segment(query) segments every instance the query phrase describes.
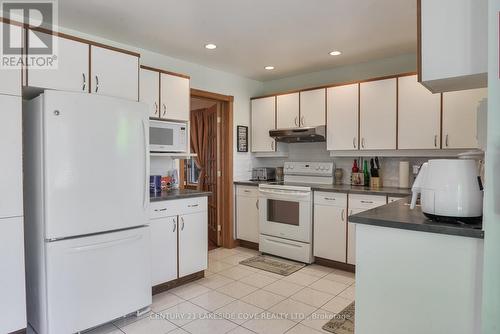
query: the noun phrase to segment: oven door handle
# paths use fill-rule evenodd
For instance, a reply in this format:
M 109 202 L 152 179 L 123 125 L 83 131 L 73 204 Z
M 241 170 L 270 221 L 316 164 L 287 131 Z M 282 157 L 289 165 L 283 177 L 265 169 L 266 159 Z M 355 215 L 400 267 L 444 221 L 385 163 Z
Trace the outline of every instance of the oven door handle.
M 283 191 L 275 190 L 263 189 L 259 189 L 259 192 L 265 194 L 281 195 L 290 196 L 294 196 L 301 197 L 308 196 L 312 193 L 309 191 Z

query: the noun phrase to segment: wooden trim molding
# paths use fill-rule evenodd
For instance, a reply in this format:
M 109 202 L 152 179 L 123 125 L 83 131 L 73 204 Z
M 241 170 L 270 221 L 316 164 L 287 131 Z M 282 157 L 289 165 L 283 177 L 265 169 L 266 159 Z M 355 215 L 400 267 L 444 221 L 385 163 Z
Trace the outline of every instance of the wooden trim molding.
M 422 82 L 422 39 L 421 30 L 422 28 L 421 23 L 422 25 L 421 18 L 421 0 L 417 0 L 417 80 L 418 82 Z
M 314 90 L 319 89 L 328 88 L 347 85 L 381 80 L 396 78 L 406 76 L 416 75 L 418 72 L 404 72 L 399 74 L 377 77 L 371 78 L 363 80 L 358 80 L 338 83 L 334 83 L 325 85 L 312 87 L 293 90 L 286 91 L 277 93 L 258 96 L 249 98 L 252 100 L 263 98 L 283 95 L 306 91 Z
M 190 76 L 178 73 L 165 70 L 157 68 L 144 65 L 140 65 L 140 68 L 143 69 L 157 72 L 162 73 L 169 75 L 176 76 L 188 79 L 190 79 Z
M 140 58 L 141 55 L 139 53 L 111 46 L 101 43 L 86 39 L 63 33 L 39 27 L 33 26 L 16 21 L 1 17 L 0 16 L 0 21 L 5 23 L 20 26 L 28 30 L 31 30 L 57 36 L 63 38 L 83 43 L 98 47 L 104 48 L 110 50 L 126 54 Z
M 175 279 L 171 281 L 160 284 L 152 287 L 152 293 L 153 295 L 161 293 L 182 285 L 204 278 L 204 271 L 200 271 L 189 275 Z
M 355 265 L 353 265 L 346 263 L 331 260 L 318 257 L 315 257 L 315 259 L 314 263 L 324 266 L 350 272 L 355 273 Z
M 202 98 L 205 98 L 214 100 L 228 102 L 232 102 L 234 101 L 234 97 L 232 96 L 209 92 L 197 89 L 191 88 L 191 96 Z

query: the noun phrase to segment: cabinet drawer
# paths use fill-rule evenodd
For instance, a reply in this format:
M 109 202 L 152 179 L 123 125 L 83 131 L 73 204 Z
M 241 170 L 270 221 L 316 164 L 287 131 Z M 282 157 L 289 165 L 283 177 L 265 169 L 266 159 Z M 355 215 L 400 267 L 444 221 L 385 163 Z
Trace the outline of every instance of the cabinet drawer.
M 378 195 L 366 195 L 352 194 L 354 195 L 349 195 L 349 208 L 369 209 L 386 204 L 386 196 Z
M 150 219 L 154 219 L 166 217 L 170 216 L 175 215 L 172 210 L 172 207 L 169 207 L 169 201 L 160 201 L 162 202 L 158 202 L 150 203 Z
M 345 193 L 323 192 L 314 192 L 314 204 L 322 205 L 337 206 L 346 207 L 347 205 L 347 194 Z
M 150 219 L 163 218 L 163 217 L 200 212 L 206 211 L 208 206 L 207 203 L 207 196 L 198 197 L 183 199 L 160 201 L 162 202 L 155 202 L 150 204 Z
M 237 186 L 237 195 L 239 196 L 243 196 L 258 197 L 258 187 L 252 186 Z

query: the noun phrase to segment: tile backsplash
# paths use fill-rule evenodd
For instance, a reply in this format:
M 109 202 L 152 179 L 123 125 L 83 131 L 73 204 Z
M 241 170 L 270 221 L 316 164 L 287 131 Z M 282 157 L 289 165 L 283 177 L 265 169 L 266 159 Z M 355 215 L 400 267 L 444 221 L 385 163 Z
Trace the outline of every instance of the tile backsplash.
M 344 172 L 343 183 L 348 185 L 350 181 L 351 170 L 354 158 L 348 157 L 331 157 L 326 148 L 326 143 L 297 143 L 289 145 L 289 153 L 288 158 L 253 158 L 252 163 L 252 167 L 276 167 L 283 166 L 284 162 L 289 161 L 305 161 L 334 162 L 336 168 L 342 168 Z M 408 161 L 410 166 L 410 187 L 414 179 L 411 169 L 412 165 L 421 165 L 429 159 L 422 157 L 403 157 L 379 157 L 381 168 L 382 181 L 384 186 L 395 187 L 399 187 L 399 161 Z M 368 160 L 370 157 L 366 157 Z

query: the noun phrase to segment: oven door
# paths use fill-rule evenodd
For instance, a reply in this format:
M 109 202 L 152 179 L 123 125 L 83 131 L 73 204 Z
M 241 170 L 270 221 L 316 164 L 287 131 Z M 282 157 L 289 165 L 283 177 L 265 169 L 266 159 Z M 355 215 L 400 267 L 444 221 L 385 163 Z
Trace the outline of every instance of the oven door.
M 259 225 L 261 234 L 273 236 L 308 243 L 312 241 L 312 208 L 311 191 L 302 191 L 260 188 L 259 191 Z
M 150 129 L 149 133 L 150 139 L 150 151 L 155 152 L 187 152 L 187 125 L 184 123 L 179 123 L 160 121 L 150 121 Z

